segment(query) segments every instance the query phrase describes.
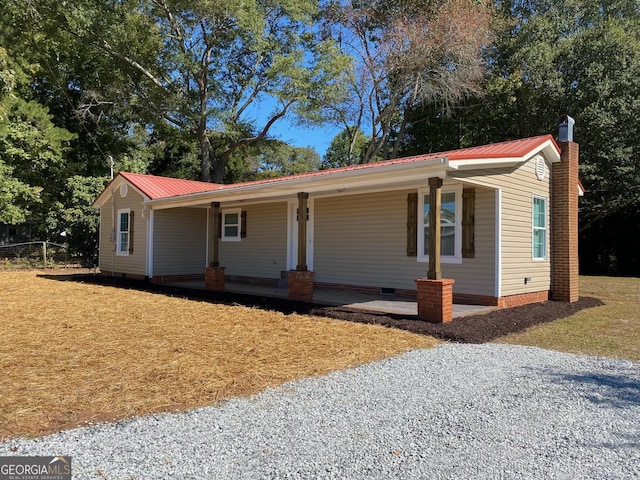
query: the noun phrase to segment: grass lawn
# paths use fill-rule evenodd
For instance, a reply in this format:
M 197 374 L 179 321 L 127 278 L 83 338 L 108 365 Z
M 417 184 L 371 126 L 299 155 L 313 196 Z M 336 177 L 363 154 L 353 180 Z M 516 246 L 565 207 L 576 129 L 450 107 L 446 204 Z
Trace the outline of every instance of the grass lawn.
M 597 297 L 606 304 L 599 307 L 583 310 L 573 316 L 531 328 L 521 333 L 500 338 L 495 342 L 535 346 L 561 351 L 630 359 L 636 362 L 640 361 L 640 278 L 583 277 L 579 278 L 581 295 Z
M 0 439 L 23 435 L 39 435 L 96 421 L 111 420 L 153 412 L 170 411 L 211 404 L 226 398 L 254 393 L 290 380 L 359 365 L 417 348 L 430 348 L 439 343 L 434 339 L 393 329 L 300 315 L 290 315 L 239 306 L 227 306 L 139 291 L 46 278 L 38 272 L 0 272 Z

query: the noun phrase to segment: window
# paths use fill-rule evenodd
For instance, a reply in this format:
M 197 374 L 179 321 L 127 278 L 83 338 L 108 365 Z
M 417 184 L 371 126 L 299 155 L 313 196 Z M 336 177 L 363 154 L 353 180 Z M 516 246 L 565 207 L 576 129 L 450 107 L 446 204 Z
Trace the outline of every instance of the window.
M 542 260 L 546 259 L 547 241 L 547 215 L 546 198 L 533 196 L 533 203 L 532 228 L 532 236 L 533 240 L 532 245 L 533 259 L 538 259 Z
M 222 241 L 241 241 L 241 209 L 231 209 L 222 211 L 222 235 L 221 237 Z
M 130 209 L 118 209 L 117 226 L 117 242 L 116 253 L 119 255 L 129 255 L 130 251 Z
M 441 258 L 442 262 L 457 263 L 461 262 L 461 250 L 462 246 L 461 235 L 461 198 L 462 194 L 460 186 L 442 188 L 441 201 Z M 423 261 L 428 261 L 429 239 L 429 222 L 430 198 L 428 189 L 425 191 L 421 190 L 419 197 L 420 201 L 419 210 L 418 245 L 418 260 Z

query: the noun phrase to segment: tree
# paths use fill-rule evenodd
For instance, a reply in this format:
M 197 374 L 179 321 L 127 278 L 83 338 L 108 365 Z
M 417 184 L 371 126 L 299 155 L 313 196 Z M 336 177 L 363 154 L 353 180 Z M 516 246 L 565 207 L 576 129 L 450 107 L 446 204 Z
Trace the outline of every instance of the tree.
M 6 50 L 0 46 L 0 223 L 16 224 L 24 222 L 33 215 L 42 215 L 42 196 L 52 192 L 45 190 L 45 186 L 53 184 L 52 177 L 61 166 L 61 156 L 66 144 L 72 137 L 68 132 L 53 125 L 46 108 L 36 102 L 27 102 L 18 96 L 17 87 L 27 77 L 15 60 L 11 58 Z
M 352 0 L 347 2 L 331 2 L 327 9 L 327 34 L 339 40 L 342 50 L 356 58 L 356 66 L 350 78 L 350 97 L 338 108 L 331 109 L 334 117 L 344 125 L 354 127 L 350 140 L 354 142 L 356 133 L 360 128 L 369 127 L 371 140 L 361 161 L 368 162 L 378 157 L 394 158 L 398 155 L 408 123 L 408 111 L 422 101 L 435 101 L 446 106 L 454 104 L 471 92 L 477 91 L 484 72 L 481 52 L 491 39 L 490 23 L 492 12 L 491 3 L 483 0 L 428 0 L 368 1 Z
M 68 245 L 71 252 L 81 255 L 87 265 L 92 266 L 96 264 L 98 250 L 99 214 L 91 205 L 95 199 L 104 188 L 108 181 L 108 177 L 85 177 L 76 175 L 68 178 L 55 203 L 48 219 L 48 229 L 52 232 L 58 232 L 54 239 L 63 239 Z
M 588 193 L 580 200 L 580 232 L 581 268 L 591 273 L 611 273 L 639 263 L 629 253 L 628 243 L 634 233 L 624 224 L 634 221 L 640 208 L 640 124 L 637 113 L 640 106 L 640 6 L 637 0 L 569 0 L 552 2 L 545 0 L 504 0 L 497 3 L 500 19 L 496 42 L 487 52 L 488 73 L 483 96 L 468 99 L 462 107 L 453 110 L 452 118 L 433 118 L 423 123 L 415 122 L 410 127 L 411 137 L 421 150 L 437 144 L 442 138 L 435 138 L 443 129 L 456 132 L 459 147 L 556 132 L 560 114 L 569 114 L 576 119 L 575 139 L 580 145 L 580 177 Z M 434 104 L 425 103 L 423 109 L 434 112 Z
M 321 163 L 319 155 L 313 148 L 293 147 L 279 140 L 265 140 L 236 152 L 230 162 L 226 180 L 231 183 L 256 180 L 304 173 L 319 170 Z
M 484 112 L 493 112 L 489 122 L 495 130 L 513 137 L 556 131 L 559 114 L 568 113 L 576 119 L 576 139 L 581 149 L 581 178 L 589 193 L 582 201 L 581 230 L 585 231 L 595 222 L 631 205 L 640 204 L 640 126 L 637 116 L 640 94 L 640 9 L 637 0 L 572 0 L 563 2 L 532 1 L 500 1 L 502 14 L 511 21 L 501 35 L 492 56 L 493 74 L 489 87 L 494 101 L 490 107 L 483 106 Z
M 32 207 L 39 202 L 39 189 L 30 186 L 12 176 L 13 169 L 0 160 L 0 223 L 14 225 L 24 223 L 28 218 Z
M 82 59 L 93 57 L 97 72 L 110 82 L 92 82 L 79 86 L 85 101 L 80 109 L 85 115 L 96 115 L 108 109 L 125 110 L 149 125 L 168 122 L 187 134 L 198 146 L 202 180 L 222 182 L 228 161 L 236 150 L 265 139 L 274 123 L 288 115 L 296 116 L 300 121 L 318 121 L 321 106 L 333 101 L 341 94 L 338 80 L 347 68 L 347 58 L 338 53 L 332 41 L 317 40 L 313 27 L 318 3 L 311 0 L 297 0 L 214 2 L 199 0 L 145 0 L 130 2 L 90 0 L 63 4 L 46 0 L 25 1 L 23 21 L 30 24 L 39 21 L 35 35 L 51 34 L 63 39 L 53 43 L 56 48 L 70 39 L 90 53 Z
M 360 129 L 345 129 L 336 135 L 331 142 L 322 160 L 322 169 L 335 168 L 350 165 L 359 164 L 363 162 L 367 147 L 370 141 Z

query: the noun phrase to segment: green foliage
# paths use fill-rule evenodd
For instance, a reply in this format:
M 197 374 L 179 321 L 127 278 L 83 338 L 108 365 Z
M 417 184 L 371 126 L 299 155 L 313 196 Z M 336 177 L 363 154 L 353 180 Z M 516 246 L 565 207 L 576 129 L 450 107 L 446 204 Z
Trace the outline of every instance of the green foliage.
M 479 90 L 485 72 L 481 52 L 491 40 L 492 2 L 482 0 L 471 2 L 467 0 L 396 0 L 367 2 L 361 1 L 329 2 L 326 8 L 326 31 L 339 41 L 342 48 L 356 59 L 357 66 L 349 72 L 349 96 L 345 102 L 332 108 L 330 113 L 336 123 L 365 130 L 371 137 L 361 161 L 365 163 L 381 158 L 396 158 L 405 139 L 409 112 L 422 102 L 435 102 L 450 107 L 463 100 L 466 96 Z
M 322 169 L 334 168 L 362 163 L 370 140 L 360 129 L 353 127 L 345 129 L 336 135 L 331 142 L 322 160 Z
M 322 107 L 341 96 L 340 80 L 348 66 L 348 59 L 338 51 L 333 41 L 317 38 L 314 22 L 318 7 L 313 0 L 296 0 L 217 2 L 198 0 L 120 2 L 115 0 L 62 3 L 47 0 L 19 0 L 9 6 L 17 32 L 26 31 L 26 42 L 42 42 L 41 48 L 48 53 L 41 57 L 61 85 L 77 85 L 76 112 L 87 118 L 111 121 L 117 126 L 116 117 L 133 119 L 155 130 L 164 130 L 167 123 L 174 126 L 198 149 L 202 179 L 222 181 L 227 163 L 233 152 L 250 144 L 266 139 L 272 125 L 285 116 L 294 116 L 300 123 L 320 121 Z M 263 102 L 269 102 L 269 109 L 262 109 L 263 117 L 259 122 L 250 112 Z M 62 68 L 49 64 L 46 55 L 62 57 Z
M 640 13 L 637 1 L 623 0 L 572 0 L 564 2 L 530 1 L 523 4 L 519 2 L 502 2 L 505 16 L 516 18 L 500 37 L 492 62 L 496 70 L 489 87 L 493 103 L 487 110 L 496 111 L 489 120 L 494 130 L 502 130 L 512 137 L 556 131 L 556 118 L 562 113 L 568 113 L 576 119 L 575 139 L 581 146 L 581 177 L 589 193 L 582 202 L 581 222 L 583 228 L 627 205 L 640 204 L 640 125 L 637 120 L 640 103 Z
M 6 165 L 0 159 L 0 223 L 4 223 L 12 225 L 23 223 L 28 219 L 32 206 L 40 202 L 39 192 L 40 188 L 32 187 L 12 176 L 13 168 Z
M 622 232 L 625 217 L 632 223 L 640 206 L 640 72 L 640 8 L 637 0 L 584 0 L 548 1 L 544 0 L 512 1 L 498 2 L 500 18 L 497 42 L 487 53 L 488 77 L 482 97 L 472 98 L 445 117 L 433 103 L 427 103 L 413 112 L 408 141 L 402 153 L 421 153 L 430 149 L 440 150 L 557 132 L 557 120 L 562 113 L 576 118 L 575 141 L 580 144 L 580 177 L 587 191 L 580 204 L 581 251 L 589 252 L 580 258 L 585 271 L 612 273 L 612 268 L 621 271 L 629 265 L 638 265 L 625 246 L 633 235 L 612 232 Z M 624 266 L 617 260 L 625 257 Z
M 98 251 L 99 211 L 91 207 L 92 203 L 106 185 L 109 177 L 93 177 L 73 176 L 68 178 L 63 188 L 59 193 L 58 201 L 54 204 L 49 219 L 48 230 L 53 233 L 52 238 L 65 241 L 68 245 L 71 252 L 82 256 L 89 266 L 96 264 Z
M 230 159 L 226 182 L 232 183 L 256 180 L 303 173 L 314 171 L 320 168 L 321 162 L 318 153 L 312 148 L 293 147 L 283 142 L 276 140 L 266 140 L 243 149 Z
M 22 180 L 31 185 L 50 186 L 53 180 L 59 177 L 65 168 L 64 151 L 74 136 L 67 131 L 54 125 L 47 109 L 35 101 L 26 101 L 9 94 L 2 103 L 5 114 L 0 121 L 0 159 L 10 166 L 14 167 Z

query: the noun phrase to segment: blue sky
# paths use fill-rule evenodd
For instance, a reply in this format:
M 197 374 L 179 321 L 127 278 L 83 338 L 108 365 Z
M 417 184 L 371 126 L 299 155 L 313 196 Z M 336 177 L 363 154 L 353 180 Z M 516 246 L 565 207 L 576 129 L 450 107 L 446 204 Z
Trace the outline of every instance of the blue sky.
M 315 149 L 322 159 L 332 139 L 343 129 L 329 123 L 312 127 L 302 127 L 296 124 L 294 115 L 291 114 L 276 121 L 269 131 L 268 136 L 285 142 L 293 146 L 300 147 L 311 147 Z M 263 127 L 266 123 L 276 104 L 275 100 L 267 96 L 263 96 L 259 101 L 257 101 L 247 109 L 247 116 L 245 120 L 252 121 L 257 129 Z
M 312 127 L 301 127 L 293 124 L 284 118 L 274 124 L 270 131 L 270 137 L 276 138 L 296 147 L 311 147 L 315 149 L 322 158 L 332 140 L 341 130 L 339 127 L 329 125 Z

